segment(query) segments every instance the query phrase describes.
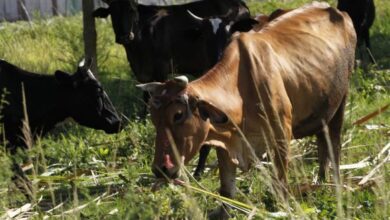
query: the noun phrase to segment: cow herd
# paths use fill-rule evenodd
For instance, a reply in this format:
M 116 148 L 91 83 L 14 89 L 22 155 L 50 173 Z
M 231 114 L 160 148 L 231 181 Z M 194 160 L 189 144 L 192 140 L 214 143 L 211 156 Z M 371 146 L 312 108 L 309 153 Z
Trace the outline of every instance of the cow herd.
M 124 46 L 129 64 L 145 95 L 152 122 L 156 129 L 155 152 L 152 170 L 157 178 L 176 178 L 180 176 L 181 167 L 201 152 L 195 176 L 200 176 L 210 148 L 216 148 L 221 182 L 220 195 L 233 198 L 235 194 L 236 168 L 247 171 L 265 152 L 270 155 L 276 171 L 274 175 L 275 189 L 285 196 L 288 192 L 287 175 L 290 140 L 315 135 L 317 139 L 320 180 L 325 181 L 329 165 L 332 161 L 334 181 L 339 181 L 340 142 L 344 111 L 350 78 L 354 67 L 356 42 L 364 42 L 369 49 L 370 45 L 368 30 L 373 22 L 375 11 L 372 0 L 353 1 L 339 0 L 338 10 L 325 3 L 314 2 L 295 9 L 284 10 L 278 9 L 268 16 L 262 15 L 251 17 L 247 6 L 242 0 L 203 0 L 181 5 L 165 6 L 151 6 L 139 4 L 134 0 L 104 0 L 109 7 L 95 9 L 93 17 L 105 18 L 110 14 L 116 42 Z M 6 104 L 2 109 L 0 121 L 4 126 L 3 131 L 7 148 L 13 154 L 18 146 L 26 146 L 26 128 L 34 135 L 42 135 L 69 116 L 82 125 L 110 133 L 119 132 L 123 126 L 119 116 L 102 86 L 89 69 L 91 60 L 82 61 L 73 75 L 57 70 L 53 76 L 28 72 L 0 59 L 0 97 L 5 98 Z M 199 78 L 191 82 L 183 75 L 167 80 L 170 73 L 187 74 Z M 227 209 L 222 207 L 211 214 L 224 218 L 228 217 Z M 15 164 L 15 172 L 20 174 L 20 168 Z

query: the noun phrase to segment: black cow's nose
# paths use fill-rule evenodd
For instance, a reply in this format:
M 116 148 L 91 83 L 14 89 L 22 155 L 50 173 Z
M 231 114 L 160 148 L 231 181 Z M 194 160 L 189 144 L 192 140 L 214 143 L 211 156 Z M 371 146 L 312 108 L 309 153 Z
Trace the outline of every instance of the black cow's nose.
M 121 35 L 123 36 L 118 36 L 116 39 L 116 43 L 124 45 L 129 44 L 134 38 L 134 33 L 132 32 L 128 33 L 130 34 Z
M 119 133 L 123 128 L 122 123 L 122 121 L 118 119 L 113 119 L 109 120 L 109 122 L 110 125 L 105 128 L 107 129 L 104 129 L 105 132 L 109 134 Z

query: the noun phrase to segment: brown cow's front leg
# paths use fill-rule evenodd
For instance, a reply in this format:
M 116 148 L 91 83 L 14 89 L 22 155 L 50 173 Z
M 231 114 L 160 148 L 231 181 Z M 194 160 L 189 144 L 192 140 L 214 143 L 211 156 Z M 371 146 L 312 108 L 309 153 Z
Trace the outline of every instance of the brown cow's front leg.
M 235 184 L 236 170 L 236 166 L 231 160 L 227 151 L 221 148 L 217 148 L 217 153 L 219 170 L 221 186 L 220 189 L 220 195 L 226 197 L 230 198 L 234 198 L 236 191 Z M 229 207 L 227 205 L 223 204 L 222 206 L 210 213 L 209 218 L 212 219 L 228 219 L 229 217 L 228 211 Z
M 276 170 L 276 174 L 275 184 L 275 188 L 273 188 L 277 191 L 277 195 L 280 195 L 283 200 L 287 198 L 288 190 L 287 185 L 288 187 L 287 180 L 288 158 L 289 149 L 288 145 L 285 140 L 279 140 L 276 147 L 275 151 L 274 162 Z

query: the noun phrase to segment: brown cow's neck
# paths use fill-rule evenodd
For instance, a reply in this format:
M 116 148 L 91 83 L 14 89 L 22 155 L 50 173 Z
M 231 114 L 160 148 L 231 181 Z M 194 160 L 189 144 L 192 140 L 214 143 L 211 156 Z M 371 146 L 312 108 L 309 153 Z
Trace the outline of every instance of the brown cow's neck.
M 188 87 L 188 91 L 189 95 L 197 96 L 202 100 L 209 102 L 228 114 L 236 108 L 235 102 L 237 103 L 239 96 L 237 88 L 238 68 L 238 61 L 239 57 L 237 48 L 233 48 L 237 45 L 233 44 L 227 49 L 225 54 L 221 60 L 210 70 L 203 76 L 197 80 L 190 83 Z

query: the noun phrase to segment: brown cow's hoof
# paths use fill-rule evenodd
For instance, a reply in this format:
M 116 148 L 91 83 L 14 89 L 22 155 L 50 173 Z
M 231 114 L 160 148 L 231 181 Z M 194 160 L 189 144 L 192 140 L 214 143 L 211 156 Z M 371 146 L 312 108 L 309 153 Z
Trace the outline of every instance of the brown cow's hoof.
M 208 216 L 208 219 L 213 220 L 225 220 L 229 219 L 230 215 L 229 214 L 226 206 L 220 206 L 220 207 L 211 211 Z

